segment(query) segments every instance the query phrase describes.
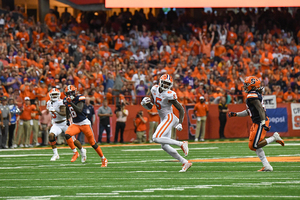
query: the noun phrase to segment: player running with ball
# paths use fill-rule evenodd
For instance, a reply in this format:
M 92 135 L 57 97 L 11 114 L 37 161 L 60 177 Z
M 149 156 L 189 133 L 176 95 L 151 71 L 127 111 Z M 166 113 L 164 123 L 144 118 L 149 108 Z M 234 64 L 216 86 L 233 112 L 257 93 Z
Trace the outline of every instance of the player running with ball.
M 151 89 L 151 96 L 152 100 L 148 97 L 144 97 L 141 103 L 143 107 L 149 110 L 152 108 L 154 102 L 157 108 L 161 121 L 153 135 L 153 141 L 161 144 L 162 149 L 176 159 L 180 161 L 183 165 L 182 169 L 178 172 L 186 172 L 193 164 L 184 158 L 173 148 L 169 145 L 175 145 L 180 147 L 183 151 L 185 156 L 187 156 L 189 151 L 188 146 L 188 141 L 181 142 L 176 140 L 171 139 L 171 130 L 174 126 L 178 131 L 182 131 L 182 124 L 184 117 L 184 109 L 181 105 L 177 100 L 177 96 L 175 92 L 171 90 L 173 84 L 173 80 L 171 76 L 167 74 L 161 76 L 159 81 L 159 85 L 154 85 Z M 173 113 L 172 104 L 179 110 L 179 120 Z
M 104 156 L 100 147 L 96 144 L 93 131 L 91 127 L 91 122 L 86 118 L 86 114 L 83 111 L 83 110 L 85 103 L 85 96 L 78 94 L 76 94 L 76 89 L 73 85 L 69 85 L 65 88 L 65 92 L 66 96 L 63 101 L 66 107 L 67 113 L 67 118 L 72 117 L 72 122 L 73 122 L 68 128 L 65 135 L 68 144 L 72 150 L 75 149 L 74 143 L 72 139 L 72 136 L 79 134 L 81 132 L 83 132 L 91 146 L 92 146 L 101 158 L 102 163 L 101 167 L 107 167 L 107 160 Z

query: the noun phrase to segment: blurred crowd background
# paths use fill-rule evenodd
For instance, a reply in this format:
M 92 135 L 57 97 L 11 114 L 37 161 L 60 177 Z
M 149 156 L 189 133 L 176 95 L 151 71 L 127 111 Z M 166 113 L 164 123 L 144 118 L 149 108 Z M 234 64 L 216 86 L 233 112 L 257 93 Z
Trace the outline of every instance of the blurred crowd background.
M 23 7 L 17 7 L 14 11 L 2 11 L 0 18 L 0 95 L 14 98 L 17 104 L 21 105 L 25 97 L 30 97 L 31 101 L 38 99 L 40 106 L 44 106 L 49 98 L 47 94 L 52 87 L 59 88 L 63 94 L 64 87 L 69 84 L 75 85 L 79 92 L 90 98 L 92 105 L 100 104 L 106 98 L 109 104 L 116 104 L 122 101 L 127 104 L 138 104 L 143 96 L 147 95 L 153 84 L 157 84 L 161 74 L 168 73 L 173 77 L 174 83 L 173 89 L 178 95 L 179 102 L 183 104 L 196 103 L 200 96 L 204 96 L 207 103 L 219 103 L 220 97 L 224 96 L 227 103 L 244 103 L 245 95 L 242 88 L 245 77 L 251 75 L 257 76 L 265 87 L 264 94 L 275 94 L 278 102 L 299 102 L 300 73 L 299 69 L 300 61 L 300 8 L 291 14 L 288 8 L 248 9 L 238 12 L 229 11 L 223 12 L 202 12 L 200 18 L 191 18 L 188 12 L 177 13 L 171 9 L 166 15 L 162 9 L 158 16 L 153 16 L 152 12 L 146 13 L 141 9 L 132 13 L 127 9 L 121 9 L 120 13 L 107 17 L 105 12 L 82 12 L 73 17 L 66 8 L 63 13 L 59 13 L 56 8 L 52 10 L 45 16 L 44 23 L 36 22 L 33 17 L 26 15 Z

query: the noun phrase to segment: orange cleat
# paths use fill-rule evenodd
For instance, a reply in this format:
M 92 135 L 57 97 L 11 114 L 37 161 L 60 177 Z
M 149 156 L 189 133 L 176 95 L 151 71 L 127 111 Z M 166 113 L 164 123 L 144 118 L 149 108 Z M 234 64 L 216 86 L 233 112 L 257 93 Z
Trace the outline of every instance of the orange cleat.
M 106 158 L 102 159 L 101 158 L 102 163 L 101 167 L 107 167 L 107 164 L 108 162 Z
M 75 152 L 72 157 L 71 162 L 75 162 L 78 157 L 79 157 L 79 153 L 77 152 Z

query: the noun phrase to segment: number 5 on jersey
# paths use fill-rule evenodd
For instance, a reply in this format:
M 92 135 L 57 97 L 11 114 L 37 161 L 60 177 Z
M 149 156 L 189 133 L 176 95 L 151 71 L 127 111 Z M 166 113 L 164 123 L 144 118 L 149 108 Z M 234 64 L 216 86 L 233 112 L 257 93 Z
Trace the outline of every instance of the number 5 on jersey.
M 161 109 L 161 105 L 160 102 L 163 100 L 161 98 L 158 98 L 157 96 L 155 100 L 155 104 L 158 110 L 160 110 Z M 160 101 L 160 102 L 159 101 Z

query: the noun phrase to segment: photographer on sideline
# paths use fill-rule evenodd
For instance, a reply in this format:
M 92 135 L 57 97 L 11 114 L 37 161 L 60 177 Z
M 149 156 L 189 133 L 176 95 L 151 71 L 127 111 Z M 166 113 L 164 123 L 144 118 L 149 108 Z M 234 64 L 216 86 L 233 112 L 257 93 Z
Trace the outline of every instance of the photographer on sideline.
M 116 108 L 115 113 L 117 118 L 116 121 L 115 136 L 114 143 L 116 143 L 118 142 L 118 138 L 119 132 L 120 130 L 120 143 L 124 143 L 123 136 L 123 135 L 125 128 L 128 114 L 128 110 L 126 108 L 125 110 L 125 105 L 123 102 L 121 105 L 117 105 L 117 110 Z
M 147 130 L 146 124 L 148 120 L 148 118 L 147 117 L 143 117 L 143 112 L 142 110 L 138 112 L 136 118 L 134 120 L 134 126 L 136 127 L 135 130 L 137 137 L 137 138 L 136 142 L 140 143 L 144 142 L 142 143 L 146 142 L 146 128 Z

